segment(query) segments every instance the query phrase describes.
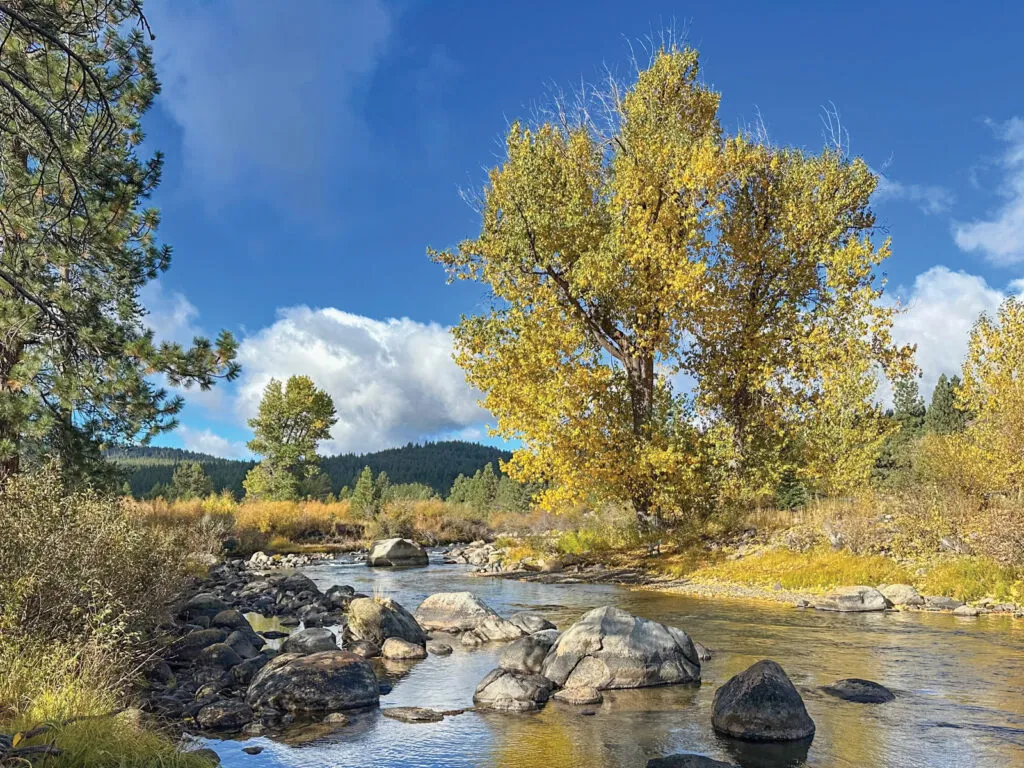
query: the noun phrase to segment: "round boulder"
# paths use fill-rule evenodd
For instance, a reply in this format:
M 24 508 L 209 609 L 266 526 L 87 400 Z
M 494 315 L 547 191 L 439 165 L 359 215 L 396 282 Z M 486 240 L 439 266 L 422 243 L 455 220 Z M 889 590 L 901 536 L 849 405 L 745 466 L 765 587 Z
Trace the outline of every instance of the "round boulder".
M 471 592 L 446 592 L 433 594 L 424 599 L 415 611 L 415 616 L 421 627 L 429 631 L 461 632 L 476 629 L 488 618 L 497 618 L 498 615 L 479 598 Z
M 815 727 L 798 692 L 782 668 L 774 661 L 762 660 L 732 678 L 715 692 L 712 710 L 712 724 L 715 732 L 742 740 L 768 742 L 802 740 L 813 736 Z
M 306 654 L 338 649 L 337 639 L 331 630 L 323 628 L 307 628 L 294 633 L 288 636 L 282 646 L 282 650 L 287 653 Z
M 695 682 L 700 680 L 700 663 L 692 641 L 684 631 L 632 615 L 618 608 L 607 606 L 590 611 L 563 633 L 553 645 L 543 664 L 542 674 L 562 688 L 592 687 L 599 690 L 642 687 L 666 684 Z
M 474 694 L 473 701 L 478 708 L 508 712 L 525 712 L 538 710 L 547 700 L 553 687 L 549 680 L 539 675 L 525 675 L 498 668 L 487 674 L 479 684 Z
M 426 646 L 426 651 L 432 655 L 445 656 L 452 654 L 453 650 L 452 646 L 447 643 L 436 641 L 429 641 Z
M 253 679 L 246 693 L 246 703 L 254 710 L 304 715 L 319 714 L 379 705 L 379 685 L 372 668 L 364 658 L 345 651 L 333 650 L 304 655 L 283 653 L 267 663 Z
M 407 566 L 424 566 L 428 564 L 428 556 L 424 548 L 410 540 L 401 538 L 392 538 L 373 542 L 366 560 L 366 565 L 374 567 Z
M 554 624 L 538 614 L 530 611 L 522 611 L 516 613 L 509 617 L 508 621 L 528 634 L 556 628 Z
M 889 584 L 879 588 L 879 590 L 885 598 L 895 606 L 919 606 L 924 604 L 924 599 L 913 586 L 906 584 Z
M 882 611 L 890 607 L 890 603 L 882 593 L 873 587 L 865 586 L 853 586 L 840 588 L 820 598 L 813 606 L 818 610 L 845 612 L 865 612 Z
M 539 674 L 549 650 L 558 637 L 558 632 L 554 630 L 547 630 L 522 637 L 514 641 L 504 649 L 499 660 L 499 666 L 506 671 L 528 674 Z
M 425 658 L 427 654 L 424 646 L 406 641 L 396 637 L 392 637 L 385 640 L 381 650 L 381 656 L 386 659 L 397 660 L 416 660 Z
M 238 731 L 253 719 L 252 709 L 243 701 L 234 700 L 230 701 L 226 700 L 209 704 L 200 709 L 195 718 L 200 727 L 207 731 L 230 732 Z
M 386 639 L 394 637 L 419 645 L 426 645 L 426 635 L 416 619 L 402 606 L 390 598 L 356 598 L 349 604 L 347 631 L 352 639 L 369 641 L 380 647 Z
M 855 703 L 885 703 L 894 700 L 895 696 L 889 689 L 872 681 L 855 678 L 838 680 L 831 685 L 822 687 L 822 691 L 832 696 Z

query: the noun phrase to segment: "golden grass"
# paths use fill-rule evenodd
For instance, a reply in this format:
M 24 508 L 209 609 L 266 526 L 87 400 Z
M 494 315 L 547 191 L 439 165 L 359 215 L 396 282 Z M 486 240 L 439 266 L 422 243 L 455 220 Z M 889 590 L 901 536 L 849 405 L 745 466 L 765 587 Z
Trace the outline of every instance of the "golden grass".
M 817 550 L 805 553 L 798 553 L 785 550 L 772 550 L 740 559 L 720 562 L 698 568 L 690 573 L 690 577 L 699 581 L 718 581 L 767 587 L 779 584 L 786 589 L 797 591 L 822 592 L 841 586 L 912 582 L 912 574 L 891 559 L 878 556 L 858 556 L 845 551 Z
M 1024 570 L 1001 565 L 990 558 L 980 557 L 964 557 L 935 564 L 916 585 L 923 594 L 943 595 L 964 601 L 974 601 L 986 597 L 1001 602 L 1024 602 Z

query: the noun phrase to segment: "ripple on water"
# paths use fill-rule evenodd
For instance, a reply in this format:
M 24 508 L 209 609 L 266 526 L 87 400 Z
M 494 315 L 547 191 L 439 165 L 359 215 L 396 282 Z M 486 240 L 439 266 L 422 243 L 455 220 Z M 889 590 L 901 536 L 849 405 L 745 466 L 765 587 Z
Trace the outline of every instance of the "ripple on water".
M 768 604 L 708 600 L 600 585 L 548 585 L 470 576 L 465 567 L 433 565 L 423 569 L 371 569 L 364 566 L 326 563 L 303 569 L 322 588 L 345 583 L 364 593 L 391 596 L 412 611 L 426 595 L 441 591 L 472 590 L 502 615 L 534 609 L 563 628 L 591 608 L 613 603 L 635 614 L 678 626 L 717 652 L 703 668 L 703 685 L 609 692 L 592 717 L 580 715 L 581 708 L 553 702 L 536 714 L 467 713 L 436 723 L 404 723 L 370 712 L 355 715 L 348 726 L 307 730 L 301 743 L 254 739 L 247 741 L 209 741 L 228 768 L 408 768 L 564 768 L 642 768 L 650 757 L 692 751 L 752 768 L 779 768 L 783 766 L 915 768 L 1024 765 L 1024 622 L 993 616 L 977 619 L 967 631 L 943 614 L 827 614 Z M 762 657 L 779 661 L 799 688 L 818 730 L 811 745 L 746 745 L 717 737 L 709 726 L 714 689 Z M 452 655 L 399 666 L 376 662 L 377 674 L 394 686 L 380 706 L 419 706 L 443 710 L 470 707 L 477 682 L 496 665 L 501 645 L 468 651 L 456 643 Z M 818 687 L 849 676 L 874 680 L 898 692 L 896 701 L 883 705 L 857 705 L 819 694 Z M 258 757 L 242 754 L 241 747 L 255 744 L 266 748 Z

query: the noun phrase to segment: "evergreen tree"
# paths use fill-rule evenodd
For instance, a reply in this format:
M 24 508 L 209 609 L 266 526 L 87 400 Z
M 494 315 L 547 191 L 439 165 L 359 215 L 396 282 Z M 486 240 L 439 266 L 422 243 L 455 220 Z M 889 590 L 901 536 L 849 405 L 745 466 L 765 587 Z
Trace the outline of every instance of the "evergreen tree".
M 299 498 L 310 500 L 323 501 L 328 499 L 332 494 L 330 478 L 324 473 L 319 470 L 308 477 L 302 478 L 298 481 L 297 488 L 297 494 Z
M 141 157 L 141 120 L 159 89 L 138 0 L 25 1 L 0 3 L 0 35 L 4 39 L 0 82 L 0 481 L 19 471 L 23 462 L 58 454 L 72 477 L 88 477 L 109 468 L 97 447 L 143 441 L 173 427 L 184 401 L 151 382 L 161 373 L 174 385 L 207 387 L 238 375 L 235 340 L 226 331 L 214 342 L 197 338 L 190 349 L 175 343 L 156 344 L 139 298 L 140 289 L 170 266 L 170 248 L 157 241 L 158 212 L 145 204 L 161 178 L 162 156 Z
M 950 434 L 964 431 L 966 424 L 966 414 L 956 406 L 956 392 L 960 385 L 960 377 L 955 375 L 950 378 L 943 374 L 937 380 L 925 421 L 926 432 L 938 434 Z
M 805 507 L 809 500 L 809 494 L 805 485 L 797 476 L 794 470 L 787 468 L 782 474 L 776 493 L 776 506 L 780 509 L 791 510 Z
M 350 497 L 351 510 L 356 514 L 367 519 L 373 519 L 379 514 L 387 487 L 387 476 L 382 472 L 375 481 L 371 468 L 367 465 L 360 474 Z
M 895 387 L 893 417 L 900 425 L 901 431 L 906 437 L 911 438 L 919 436 L 923 430 L 926 417 L 926 408 L 920 393 L 918 384 L 915 378 L 908 376 L 898 380 Z
M 247 495 L 278 500 L 294 499 L 299 496 L 301 483 L 319 472 L 319 458 L 316 453 L 318 443 L 329 436 L 331 427 L 337 420 L 334 404 L 329 394 L 316 387 L 309 377 L 292 375 L 284 386 L 277 379 L 271 379 L 264 392 L 257 416 L 248 422 L 254 431 L 254 437 L 248 444 L 249 449 L 262 457 L 262 461 L 248 473 L 244 482 Z
M 213 486 L 209 477 L 201 465 L 196 462 L 186 462 L 178 466 L 173 474 L 170 493 L 175 499 L 188 500 L 198 498 L 203 498 L 213 493 Z

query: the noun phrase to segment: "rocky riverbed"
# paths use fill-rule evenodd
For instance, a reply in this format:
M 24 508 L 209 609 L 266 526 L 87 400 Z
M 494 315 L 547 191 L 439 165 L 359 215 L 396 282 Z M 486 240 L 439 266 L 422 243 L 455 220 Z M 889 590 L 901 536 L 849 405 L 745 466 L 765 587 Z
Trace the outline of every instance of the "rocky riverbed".
M 395 749 L 415 750 L 419 763 L 442 766 L 498 765 L 502 760 L 473 746 L 528 736 L 519 765 L 581 764 L 543 761 L 530 745 L 561 732 L 597 766 L 641 765 L 682 752 L 688 761 L 655 764 L 723 765 L 854 765 L 836 736 L 837 723 L 856 720 L 859 701 L 877 701 L 887 721 L 930 711 L 906 676 L 911 668 L 926 675 L 937 649 L 933 647 L 909 668 L 871 665 L 832 648 L 819 656 L 833 636 L 862 643 L 888 621 L 890 641 L 915 646 L 903 634 L 917 628 L 908 612 L 889 618 L 871 612 L 809 611 L 718 603 L 647 591 L 626 591 L 606 583 L 545 584 L 542 580 L 573 579 L 573 571 L 531 575 L 527 581 L 483 578 L 468 572 L 476 566 L 436 564 L 461 555 L 435 552 L 430 567 L 367 567 L 359 557 L 317 560 L 296 571 L 239 560 L 217 564 L 181 605 L 166 656 L 146 670 L 151 685 L 144 708 L 215 748 L 228 765 L 248 766 L 251 755 L 262 752 L 261 765 L 365 765 L 365 744 L 380 752 L 373 765 L 405 765 Z M 628 757 L 588 753 L 590 742 L 609 744 L 584 723 L 592 721 L 629 732 Z M 984 683 L 995 691 L 1021 662 L 1012 652 L 1004 661 L 1007 669 Z M 674 713 L 684 718 L 686 737 L 664 738 Z M 300 759 L 289 744 L 310 740 L 331 745 L 330 754 L 303 746 Z M 787 756 L 783 762 L 762 759 L 773 742 Z M 776 708 L 751 719 L 769 701 L 790 701 L 785 711 Z M 763 732 L 736 733 L 737 724 L 756 721 Z M 416 735 L 421 728 L 439 729 L 425 741 Z M 933 624 L 963 619 L 935 613 Z M 847 598 L 869 606 L 871 594 Z M 898 759 L 875 764 L 918 765 Z

